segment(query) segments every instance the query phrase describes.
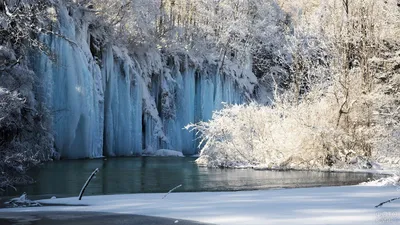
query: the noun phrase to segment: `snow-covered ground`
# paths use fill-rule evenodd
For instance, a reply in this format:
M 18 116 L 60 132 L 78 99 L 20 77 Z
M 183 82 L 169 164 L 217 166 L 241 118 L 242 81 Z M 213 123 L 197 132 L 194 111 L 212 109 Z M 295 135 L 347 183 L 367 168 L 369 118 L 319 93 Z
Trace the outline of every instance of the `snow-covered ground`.
M 62 204 L 69 204 L 74 206 L 66 206 L 26 208 L 0 209 L 0 213 L 28 211 L 85 211 L 106 212 L 126 214 L 136 214 L 184 219 L 224 225 L 247 225 L 288 224 L 292 225 L 307 224 L 361 224 L 365 225 L 388 224 L 400 224 L 400 201 L 386 204 L 379 208 L 373 207 L 386 200 L 400 196 L 400 190 L 395 186 L 359 186 L 290 189 L 232 192 L 171 193 L 163 199 L 164 193 L 156 194 L 143 194 L 96 196 L 84 197 L 82 201 L 78 201 L 77 198 L 66 198 L 43 200 L 39 203 Z M 76 206 L 78 204 L 83 204 L 89 206 Z

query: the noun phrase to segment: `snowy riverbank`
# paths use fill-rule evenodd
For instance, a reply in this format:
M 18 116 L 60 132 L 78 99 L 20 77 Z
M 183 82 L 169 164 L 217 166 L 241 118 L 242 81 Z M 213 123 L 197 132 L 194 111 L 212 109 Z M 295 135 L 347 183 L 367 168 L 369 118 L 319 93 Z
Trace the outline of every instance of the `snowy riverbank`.
M 128 214 L 133 214 L 183 219 L 224 225 L 247 224 L 245 225 L 258 224 L 262 225 L 271 224 L 364 224 L 398 224 L 400 220 L 400 201 L 387 204 L 379 208 L 374 208 L 374 206 L 388 199 L 400 196 L 400 190 L 395 186 L 359 186 L 290 189 L 231 192 L 173 193 L 162 199 L 165 194 L 141 194 L 97 196 L 84 197 L 82 201 L 78 201 L 77 198 L 67 198 L 44 200 L 39 202 L 49 204 L 86 205 L 88 206 L 61 206 L 26 208 L 0 209 L 0 216 L 13 212 L 30 212 L 59 211 L 68 212 L 79 211 Z

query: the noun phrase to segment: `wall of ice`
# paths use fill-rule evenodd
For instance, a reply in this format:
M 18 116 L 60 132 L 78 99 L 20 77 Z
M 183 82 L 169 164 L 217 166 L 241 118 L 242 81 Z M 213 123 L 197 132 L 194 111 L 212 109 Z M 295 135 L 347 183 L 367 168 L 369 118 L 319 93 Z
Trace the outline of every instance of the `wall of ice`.
M 38 100 L 47 104 L 53 116 L 53 132 L 55 139 L 55 147 L 63 158 L 92 158 L 104 156 L 118 156 L 137 155 L 154 151 L 162 148 L 180 151 L 187 155 L 196 154 L 197 146 L 194 134 L 183 129 L 187 124 L 211 118 L 213 111 L 222 108 L 222 102 L 231 103 L 242 103 L 245 98 L 237 81 L 230 76 L 219 72 L 218 68 L 200 68 L 189 64 L 189 59 L 181 59 L 179 63 L 162 63 L 169 60 L 159 59 L 158 65 L 130 56 L 127 51 L 108 44 L 102 48 L 100 58 L 91 52 L 91 36 L 88 23 L 76 21 L 67 9 L 60 7 L 57 31 L 64 37 L 52 35 L 41 37 L 55 55 L 52 57 L 45 54 L 34 54 L 31 60 L 35 71 L 41 82 L 37 87 L 36 94 Z

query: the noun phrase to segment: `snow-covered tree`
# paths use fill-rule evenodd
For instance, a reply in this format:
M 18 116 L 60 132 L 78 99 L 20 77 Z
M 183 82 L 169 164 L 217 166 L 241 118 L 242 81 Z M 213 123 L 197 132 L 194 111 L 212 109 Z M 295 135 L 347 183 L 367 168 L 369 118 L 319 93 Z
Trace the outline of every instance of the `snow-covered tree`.
M 29 51 L 35 49 L 47 54 L 50 54 L 46 47 L 37 39 L 40 34 L 46 34 L 51 31 L 46 29 L 45 22 L 51 20 L 52 10 L 50 2 L 46 1 L 17 1 L 7 0 L 1 1 L 0 8 L 0 188 L 29 182 L 31 181 L 25 174 L 28 168 L 50 158 L 53 150 L 53 140 L 48 130 L 49 118 L 49 113 L 45 106 L 36 103 L 33 93 L 34 86 L 36 82 L 33 71 L 28 68 L 26 60 Z
M 121 1 L 99 0 L 85 1 L 86 6 L 90 5 L 97 14 L 105 19 L 114 29 L 114 34 L 120 42 L 127 46 L 149 46 L 157 48 L 165 54 L 187 54 L 196 62 L 200 64 L 204 60 L 218 63 L 220 67 L 225 67 L 227 61 L 233 61 L 241 66 L 253 66 L 259 77 L 264 76 L 270 66 L 277 64 L 278 55 L 283 55 L 279 50 L 283 44 L 284 37 L 282 36 L 289 22 L 286 15 L 273 0 L 266 1 L 256 0 L 247 1 L 237 0 L 233 1 L 217 0 L 193 0 L 189 1 L 183 0 L 153 0 L 149 1 L 137 0 Z
M 277 2 L 289 13 L 291 23 L 282 48 L 286 50 L 285 57 L 280 57 L 281 68 L 288 68 L 288 78 L 278 81 L 271 76 L 276 85 L 275 99 L 272 106 L 264 108 L 256 105 L 245 106 L 231 106 L 215 114 L 213 120 L 190 126 L 200 132 L 200 136 L 205 144 L 199 161 L 212 166 L 230 166 L 229 162 L 239 162 L 243 164 L 262 164 L 283 166 L 306 167 L 342 166 L 353 163 L 359 159 L 378 159 L 396 161 L 389 158 L 399 157 L 398 127 L 399 109 L 397 89 L 399 84 L 397 75 L 399 61 L 396 57 L 399 47 L 397 38 L 400 30 L 398 24 L 400 11 L 396 1 L 374 1 L 370 0 L 344 1 L 330 0 L 332 1 L 287 1 Z M 278 89 L 283 80 L 287 82 L 282 89 Z M 248 124 L 249 128 L 243 125 L 236 128 L 236 124 Z M 378 157 L 382 152 L 386 152 L 384 157 Z M 247 146 L 255 143 L 256 148 Z M 265 121 L 259 121 L 261 116 Z

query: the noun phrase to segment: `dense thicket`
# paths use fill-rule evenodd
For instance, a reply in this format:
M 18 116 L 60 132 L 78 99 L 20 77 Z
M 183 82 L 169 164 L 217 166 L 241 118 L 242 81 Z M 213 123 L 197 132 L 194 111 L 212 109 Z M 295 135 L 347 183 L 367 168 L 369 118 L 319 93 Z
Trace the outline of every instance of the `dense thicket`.
M 287 44 L 284 46 L 290 54 L 291 61 L 285 63 L 289 68 L 290 87 L 282 92 L 276 90 L 273 105 L 267 108 L 255 105 L 243 106 L 230 106 L 215 115 L 212 121 L 190 126 L 199 131 L 204 144 L 199 162 L 211 166 L 226 166 L 264 164 L 272 167 L 277 166 L 301 168 L 317 168 L 334 166 L 343 167 L 363 161 L 363 166 L 369 167 L 372 163 L 364 163 L 369 160 L 395 164 L 399 163 L 399 112 L 399 88 L 400 51 L 398 39 L 400 30 L 399 22 L 400 10 L 397 1 L 349 0 L 309 1 L 304 0 L 295 2 L 281 1 L 280 5 L 290 14 L 293 22 L 293 32 L 286 35 Z

